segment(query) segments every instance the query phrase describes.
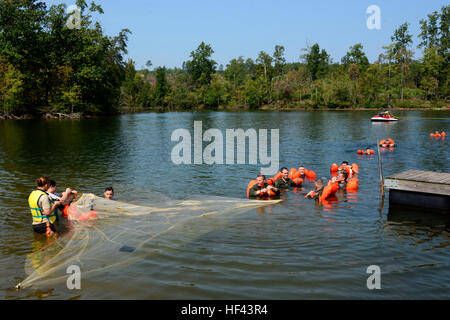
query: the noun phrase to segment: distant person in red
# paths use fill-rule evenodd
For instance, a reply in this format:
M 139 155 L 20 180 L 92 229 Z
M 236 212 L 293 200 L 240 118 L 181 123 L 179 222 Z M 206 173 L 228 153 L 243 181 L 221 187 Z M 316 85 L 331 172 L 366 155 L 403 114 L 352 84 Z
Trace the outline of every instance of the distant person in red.
M 380 141 L 379 145 L 382 147 L 386 148 L 390 148 L 395 147 L 395 142 L 390 138 L 386 139 L 384 139 Z
M 372 155 L 374 154 L 374 150 L 370 149 L 370 147 L 367 147 L 365 151 L 363 150 L 358 150 L 357 153 L 361 155 Z

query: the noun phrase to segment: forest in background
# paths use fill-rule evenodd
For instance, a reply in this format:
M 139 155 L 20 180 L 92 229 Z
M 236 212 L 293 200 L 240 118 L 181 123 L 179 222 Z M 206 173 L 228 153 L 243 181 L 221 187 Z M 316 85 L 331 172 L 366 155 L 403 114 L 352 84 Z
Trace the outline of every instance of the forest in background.
M 125 112 L 201 110 L 244 110 L 324 108 L 331 109 L 385 108 L 389 105 L 395 108 L 449 107 L 449 38 L 450 6 L 445 6 L 420 20 L 421 32 L 418 36 L 421 42 L 414 45 L 407 21 L 397 28 L 375 62 L 369 63 L 361 43 L 354 44 L 340 61 L 334 62 L 325 48 L 316 43 L 299 50 L 299 62 L 287 62 L 284 56 L 285 47 L 276 45 L 272 54 L 261 51 L 255 59 L 241 56 L 231 60 L 225 67 L 212 59 L 214 49 L 204 41 L 194 50 L 180 68 L 168 69 L 160 66 L 151 71 L 152 63 L 148 60 L 146 69 L 137 70 L 133 59 L 124 60 L 130 30 L 124 29 L 116 36 L 105 35 L 100 24 L 92 21 L 92 13 L 103 13 L 101 6 L 81 0 L 76 0 L 81 12 L 80 28 L 70 29 L 66 24 L 70 17 L 64 4 L 48 7 L 38 0 L 0 0 L 0 117 L 27 115 L 40 116 L 46 114 L 72 114 L 95 115 Z M 421 50 L 422 58 L 414 59 L 415 50 Z

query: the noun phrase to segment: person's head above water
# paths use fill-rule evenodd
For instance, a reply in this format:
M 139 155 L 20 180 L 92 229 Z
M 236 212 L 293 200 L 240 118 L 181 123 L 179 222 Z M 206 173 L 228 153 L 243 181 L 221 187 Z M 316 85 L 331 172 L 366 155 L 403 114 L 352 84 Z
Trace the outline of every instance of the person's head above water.
M 324 186 L 323 181 L 322 179 L 316 179 L 315 182 L 315 186 L 316 190 L 320 190 Z
M 104 192 L 104 195 L 105 199 L 112 200 L 112 199 L 114 195 L 114 191 L 112 187 L 107 187 Z
M 298 171 L 300 174 L 300 175 L 304 176 L 305 174 L 305 167 L 304 166 L 300 166 L 298 170 Z
M 285 167 L 284 167 L 282 168 L 281 168 L 280 172 L 282 173 L 282 177 L 285 181 L 288 178 L 289 174 L 289 170 Z
M 36 180 L 36 181 L 38 189 L 40 189 L 46 191 L 48 190 L 49 186 L 49 181 L 50 181 L 47 177 L 43 176 Z
M 47 191 L 50 193 L 55 193 L 56 191 L 56 183 L 55 181 L 50 179 L 49 182 L 49 187 Z
M 343 161 L 341 165 L 342 166 L 343 165 L 347 166 L 350 164 L 346 161 Z
M 346 180 L 348 176 L 347 172 L 344 170 L 340 170 L 338 174 L 338 181 L 346 181 Z
M 263 187 L 265 182 L 266 177 L 264 176 L 265 175 L 259 174 L 256 179 L 257 182 L 259 186 Z

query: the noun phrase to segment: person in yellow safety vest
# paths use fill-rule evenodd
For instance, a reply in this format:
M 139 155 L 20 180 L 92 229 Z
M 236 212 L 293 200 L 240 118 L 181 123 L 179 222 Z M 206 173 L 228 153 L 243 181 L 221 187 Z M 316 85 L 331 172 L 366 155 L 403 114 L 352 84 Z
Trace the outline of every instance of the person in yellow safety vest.
M 56 208 L 62 204 L 61 201 L 52 201 L 47 192 L 50 186 L 50 180 L 46 177 L 42 177 L 36 180 L 37 186 L 37 190 L 32 191 L 28 199 L 30 209 L 33 221 L 33 229 L 36 233 L 43 234 L 51 234 L 51 232 L 57 232 L 54 225 L 58 218 L 56 211 L 55 213 Z

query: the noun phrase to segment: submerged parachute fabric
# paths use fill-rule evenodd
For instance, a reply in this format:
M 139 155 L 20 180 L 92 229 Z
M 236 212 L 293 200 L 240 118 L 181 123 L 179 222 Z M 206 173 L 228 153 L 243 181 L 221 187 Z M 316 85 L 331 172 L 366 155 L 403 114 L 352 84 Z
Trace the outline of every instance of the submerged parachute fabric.
M 65 272 L 69 266 L 76 265 L 80 267 L 83 279 L 87 279 L 101 273 L 110 272 L 127 273 L 127 266 L 138 262 L 155 253 L 180 247 L 204 234 L 226 225 L 231 217 L 249 210 L 277 203 L 282 200 L 271 200 L 263 201 L 214 197 L 210 197 L 197 200 L 168 200 L 163 203 L 154 201 L 152 205 L 136 205 L 103 199 L 91 194 L 83 194 L 71 207 L 70 214 L 69 231 L 44 248 L 30 254 L 25 269 L 28 276 L 17 288 L 24 288 L 33 286 L 37 287 L 66 282 L 69 275 Z M 93 210 L 96 212 L 96 218 L 87 220 L 78 220 Z

